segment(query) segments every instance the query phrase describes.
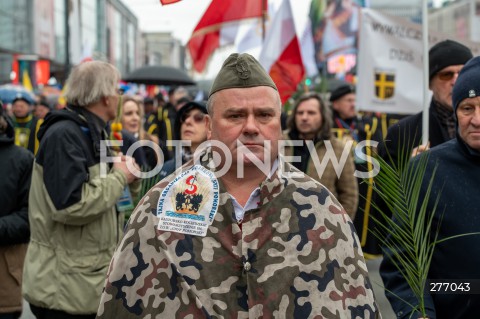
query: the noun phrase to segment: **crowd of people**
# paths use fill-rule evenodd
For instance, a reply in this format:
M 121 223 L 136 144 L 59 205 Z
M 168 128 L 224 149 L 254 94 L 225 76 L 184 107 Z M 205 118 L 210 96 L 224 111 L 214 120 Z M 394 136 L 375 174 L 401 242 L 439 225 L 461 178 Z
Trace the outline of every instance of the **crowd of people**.
M 364 259 L 383 257 L 380 273 L 386 286 L 386 294 L 398 318 L 419 317 L 416 298 L 393 257 L 370 232 L 377 209 L 387 209 L 386 203 L 373 192 L 374 176 L 359 178 L 357 172 L 371 172 L 373 163 L 368 159 L 380 156 L 394 167 L 403 155 L 411 159 L 411 165 L 417 164 L 418 154 L 429 154 L 425 183 L 419 190 L 421 199 L 431 192 L 436 195 L 427 203 L 429 211 L 435 211 L 434 228 L 440 239 L 478 231 L 477 182 L 480 160 L 480 57 L 474 57 L 468 48 L 452 40 L 444 40 L 429 50 L 430 88 L 433 94 L 430 109 L 429 145 L 421 145 L 422 114 L 408 116 L 384 130 L 381 116 L 356 112 L 354 85 L 342 85 L 329 94 L 328 100 L 315 91 L 299 95 L 288 114 L 282 111 L 278 88 L 256 59 L 247 54 L 231 54 L 224 62 L 212 86 L 207 101 L 194 101 L 184 87 L 173 87 L 166 96 L 147 97 L 123 95 L 117 86 L 122 76 L 112 64 L 98 61 L 83 62 L 73 69 L 67 81 L 66 108 L 59 108 L 40 95 L 35 102 L 20 93 L 8 107 L 0 107 L 0 171 L 2 175 L 0 198 L 3 205 L 0 215 L 0 319 L 20 318 L 24 298 L 37 318 L 137 318 L 161 316 L 167 318 L 256 318 L 263 317 L 302 318 L 320 316 L 326 318 L 381 318 Z M 429 272 L 431 280 L 480 280 L 476 235 L 459 237 L 436 246 Z M 429 318 L 476 318 L 480 301 L 475 294 L 437 295 L 425 290 Z M 154 172 L 157 183 L 150 190 L 142 187 L 143 179 L 135 172 Z M 104 141 L 122 141 L 121 147 L 109 147 Z M 428 182 L 434 174 L 433 188 Z M 125 212 L 132 213 L 127 222 Z

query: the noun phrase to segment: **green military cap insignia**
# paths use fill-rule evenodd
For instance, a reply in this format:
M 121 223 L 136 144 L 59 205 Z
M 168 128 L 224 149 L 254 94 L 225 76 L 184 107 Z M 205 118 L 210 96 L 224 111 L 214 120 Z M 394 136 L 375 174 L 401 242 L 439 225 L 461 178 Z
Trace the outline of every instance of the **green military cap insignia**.
M 224 89 L 235 88 L 244 88 L 260 86 L 268 86 L 278 91 L 276 86 L 271 77 L 267 74 L 265 70 L 255 58 L 249 54 L 243 53 L 244 54 L 233 53 L 224 62 L 214 82 L 210 91 L 209 97 L 216 92 Z
M 237 61 L 236 70 L 237 68 L 238 75 L 241 79 L 245 80 L 249 78 L 251 73 L 248 69 L 248 64 L 244 61 L 243 57 L 239 57 Z

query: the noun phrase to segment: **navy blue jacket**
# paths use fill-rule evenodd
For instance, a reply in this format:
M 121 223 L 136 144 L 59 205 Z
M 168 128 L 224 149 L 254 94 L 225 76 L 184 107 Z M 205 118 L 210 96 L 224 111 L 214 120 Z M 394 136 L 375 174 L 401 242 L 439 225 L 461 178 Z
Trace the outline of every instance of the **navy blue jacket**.
M 429 162 L 419 198 L 423 198 L 435 166 L 438 164 L 427 210 L 432 211 L 436 198 L 440 196 L 433 223 L 433 230 L 439 229 L 438 240 L 456 235 L 480 231 L 480 153 L 471 149 L 458 137 L 431 149 L 429 153 Z M 436 246 L 430 268 L 428 278 L 433 281 L 441 279 L 478 280 L 477 287 L 480 288 L 480 235 L 471 235 L 445 241 Z M 430 294 L 426 291 L 426 303 L 429 309 L 429 319 L 480 318 L 480 294 Z M 383 260 L 380 270 L 386 289 L 386 294 L 398 318 L 409 318 L 411 308 L 392 293 L 416 305 L 416 300 L 408 286 L 387 255 Z M 440 217 L 443 212 L 443 219 L 440 224 Z M 413 165 L 417 162 L 414 158 Z
M 379 144 L 378 148 L 378 152 L 381 157 L 389 163 L 397 163 L 401 152 L 406 153 L 408 157 L 414 148 L 422 144 L 423 118 L 423 112 L 421 112 L 416 114 L 406 117 L 390 127 L 384 142 Z M 434 147 L 443 143 L 451 139 L 447 132 L 442 126 L 438 118 L 433 99 L 430 104 L 429 113 L 429 137 L 430 147 Z M 391 156 L 392 161 L 389 160 Z
M 21 147 L 14 145 L 14 128 L 7 118 L 7 129 L 5 133 L 0 135 L 0 201 L 1 205 L 0 214 L 0 246 L 8 245 L 12 245 L 29 242 L 30 232 L 28 218 L 28 199 L 33 161 L 33 154 L 25 149 Z

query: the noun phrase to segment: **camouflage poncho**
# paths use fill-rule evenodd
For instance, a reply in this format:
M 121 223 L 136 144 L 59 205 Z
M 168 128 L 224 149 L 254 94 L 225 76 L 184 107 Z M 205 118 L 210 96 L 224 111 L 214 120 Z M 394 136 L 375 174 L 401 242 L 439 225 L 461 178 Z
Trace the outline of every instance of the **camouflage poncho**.
M 125 235 L 113 257 L 98 313 L 98 318 L 314 318 L 380 318 L 368 276 L 367 269 L 352 222 L 334 197 L 320 184 L 307 176 L 299 178 L 287 178 L 285 173 L 298 171 L 288 164 L 280 164 L 277 173 L 260 185 L 261 195 L 258 209 L 247 211 L 241 225 L 236 221 L 231 198 L 219 180 L 219 208 L 205 237 L 158 230 L 159 220 L 157 206 L 162 191 L 176 175 L 172 175 L 152 188 L 138 205 L 130 220 Z M 207 156 L 203 156 L 201 164 L 205 167 L 212 167 Z

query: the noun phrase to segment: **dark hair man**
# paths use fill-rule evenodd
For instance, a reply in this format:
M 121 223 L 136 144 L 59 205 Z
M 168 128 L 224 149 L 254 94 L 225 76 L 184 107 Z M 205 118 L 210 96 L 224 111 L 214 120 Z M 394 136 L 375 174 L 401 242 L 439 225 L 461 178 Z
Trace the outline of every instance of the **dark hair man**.
M 285 136 L 291 140 L 300 140 L 304 142 L 302 145 L 295 146 L 286 149 L 286 155 L 300 156 L 300 161 L 293 162 L 292 165 L 321 183 L 334 194 L 353 221 L 357 210 L 358 196 L 358 188 L 356 179 L 354 173 L 355 168 L 351 151 L 347 150 L 348 157 L 341 169 L 341 174 L 338 176 L 331 160 L 320 173 L 313 160 L 306 142 L 311 140 L 315 147 L 315 153 L 321 163 L 327 155 L 329 149 L 333 150 L 334 156 L 336 161 L 340 162 L 345 149 L 343 144 L 338 139 L 334 137 L 331 131 L 332 121 L 330 112 L 318 93 L 305 93 L 298 99 L 294 105 L 291 116 L 288 121 L 288 131 Z M 331 148 L 326 146 L 326 142 L 330 144 Z

